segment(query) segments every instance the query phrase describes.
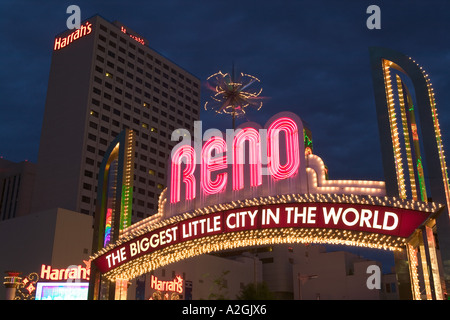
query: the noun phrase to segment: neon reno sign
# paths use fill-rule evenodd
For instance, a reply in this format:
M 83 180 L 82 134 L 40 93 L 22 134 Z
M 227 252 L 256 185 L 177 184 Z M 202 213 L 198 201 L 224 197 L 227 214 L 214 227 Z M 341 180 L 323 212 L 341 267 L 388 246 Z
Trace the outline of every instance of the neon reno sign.
M 291 113 L 285 112 L 275 116 L 267 123 L 264 129 L 253 123 L 245 124 L 235 130 L 227 131 L 226 141 L 219 133 L 206 140 L 201 147 L 183 141 L 173 148 L 171 159 L 169 181 L 170 204 L 176 204 L 183 200 L 193 200 L 201 195 L 202 200 L 209 196 L 225 193 L 232 194 L 250 187 L 254 190 L 265 188 L 265 193 L 270 192 L 269 188 L 273 185 L 288 179 L 301 178 L 305 169 L 301 159 L 304 159 L 303 128 L 303 123 L 297 116 Z M 202 205 L 197 203 L 197 207 Z
M 67 46 L 76 40 L 91 33 L 92 31 L 92 25 L 90 22 L 86 22 L 86 24 L 81 26 L 79 29 L 77 29 L 66 37 L 60 37 L 55 39 L 54 47 L 54 51 L 61 49 Z
M 353 234 L 353 240 L 344 240 L 360 244 L 365 242 L 362 235 L 373 234 L 384 235 L 386 243 L 390 241 L 400 244 L 401 240 L 408 237 L 429 217 L 430 213 L 400 208 L 358 204 L 316 202 L 312 203 L 295 203 L 264 205 L 215 212 L 189 218 L 152 230 L 114 248 L 93 260 L 100 272 L 104 273 L 142 256 L 173 246 L 183 244 L 188 248 L 188 242 L 192 244 L 197 255 L 200 250 L 200 244 L 199 239 L 205 239 L 205 246 L 219 250 L 224 250 L 223 244 L 229 239 L 236 239 L 238 233 L 249 232 L 243 236 L 247 242 L 252 236 L 256 238 L 250 241 L 258 241 L 263 238 L 263 234 L 270 230 L 281 233 L 274 238 L 280 239 L 288 233 L 297 231 L 306 233 L 302 236 L 290 236 L 291 241 L 302 238 L 309 238 L 305 235 L 315 230 L 326 233 L 330 239 L 334 237 L 338 240 L 347 235 Z M 175 254 L 179 255 L 188 250 L 177 247 Z M 245 246 L 245 241 L 232 240 L 233 243 L 242 243 L 241 246 Z M 335 233 L 333 237 L 329 235 Z

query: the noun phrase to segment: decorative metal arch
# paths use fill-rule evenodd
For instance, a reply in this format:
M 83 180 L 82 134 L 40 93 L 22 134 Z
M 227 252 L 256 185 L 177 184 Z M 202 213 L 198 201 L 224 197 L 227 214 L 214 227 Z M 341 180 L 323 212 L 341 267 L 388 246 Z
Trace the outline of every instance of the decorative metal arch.
M 134 131 L 125 128 L 114 140 L 108 148 L 105 154 L 99 170 L 96 209 L 92 252 L 96 252 L 112 243 L 116 242 L 119 238 L 120 232 L 131 225 L 133 179 L 134 159 Z M 89 299 L 98 299 L 102 289 L 107 292 L 105 294 L 110 299 L 114 299 L 116 289 L 116 285 L 104 280 L 101 274 L 95 267 L 91 265 L 91 270 L 89 292 Z
M 447 284 L 442 283 L 444 290 L 450 283 L 450 218 L 448 209 L 450 202 L 449 181 L 435 99 L 431 82 L 425 70 L 411 58 L 394 50 L 378 47 L 370 47 L 370 53 L 371 69 L 381 145 L 381 150 L 386 186 L 386 194 L 404 199 L 411 198 L 426 202 L 430 201 L 447 204 L 430 232 L 437 232 L 440 252 L 443 263 L 440 269 L 444 271 L 441 276 Z M 429 270 L 438 268 L 437 263 L 433 263 L 428 256 Z M 402 77 L 406 77 L 413 86 L 409 89 Z M 415 241 L 417 247 L 420 241 Z

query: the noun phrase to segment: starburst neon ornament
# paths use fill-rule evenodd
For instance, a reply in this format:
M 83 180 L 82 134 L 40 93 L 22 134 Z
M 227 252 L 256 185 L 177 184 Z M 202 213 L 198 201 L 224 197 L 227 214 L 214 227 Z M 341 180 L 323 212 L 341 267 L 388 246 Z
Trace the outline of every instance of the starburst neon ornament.
M 212 110 L 219 114 L 230 114 L 233 118 L 233 129 L 235 118 L 240 117 L 246 114 L 246 108 L 252 107 L 259 111 L 263 105 L 261 96 L 262 90 L 260 86 L 260 80 L 252 75 L 241 73 L 235 80 L 234 71 L 232 75 L 220 71 L 207 78 L 207 88 L 212 91 L 211 100 L 205 103 L 205 110 Z

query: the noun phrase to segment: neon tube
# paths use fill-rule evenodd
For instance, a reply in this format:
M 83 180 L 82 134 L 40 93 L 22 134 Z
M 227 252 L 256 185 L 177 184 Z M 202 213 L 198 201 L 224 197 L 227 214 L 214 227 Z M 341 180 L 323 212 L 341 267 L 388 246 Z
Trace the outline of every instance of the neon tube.
M 188 145 L 183 145 L 174 152 L 172 157 L 171 170 L 171 191 L 170 202 L 175 203 L 180 201 L 180 195 L 181 187 L 180 182 L 181 178 L 185 186 L 186 200 L 193 200 L 196 196 L 196 180 L 194 176 L 195 166 L 195 152 L 194 148 Z M 180 178 L 181 163 L 184 158 L 185 167 L 182 173 L 182 177 Z
M 281 180 L 286 179 L 296 174 L 300 165 L 299 144 L 298 126 L 292 119 L 286 117 L 282 117 L 273 122 L 268 129 L 268 144 L 267 148 L 268 162 L 268 170 L 275 180 Z M 283 166 L 280 161 L 280 132 L 285 131 L 285 140 L 286 162 Z
M 256 129 L 248 127 L 241 130 L 235 135 L 233 142 L 233 164 L 232 168 L 233 174 L 233 190 L 240 190 L 244 188 L 244 174 L 245 152 L 245 141 L 249 141 L 249 148 L 248 152 L 249 156 L 250 182 L 250 186 L 255 187 L 262 184 L 262 171 L 261 154 L 260 137 L 259 133 Z
M 202 152 L 201 177 L 201 184 L 203 189 L 205 193 L 210 194 L 214 194 L 218 193 L 222 191 L 226 188 L 227 182 L 227 176 L 228 176 L 226 172 L 218 173 L 215 180 L 212 180 L 211 176 L 212 172 L 225 169 L 227 168 L 226 156 L 221 156 L 213 158 L 211 157 L 211 153 L 214 149 L 217 154 L 224 154 L 227 150 L 227 146 L 225 140 L 221 138 L 217 137 L 212 137 L 203 145 Z

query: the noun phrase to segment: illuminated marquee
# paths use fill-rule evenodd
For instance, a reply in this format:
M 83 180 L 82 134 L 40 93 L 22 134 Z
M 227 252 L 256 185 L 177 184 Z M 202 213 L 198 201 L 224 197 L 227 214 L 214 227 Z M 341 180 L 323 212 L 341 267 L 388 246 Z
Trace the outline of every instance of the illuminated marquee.
M 282 243 L 331 243 L 391 250 L 403 250 L 406 239 L 440 209 L 436 205 L 389 198 L 385 196 L 384 183 L 373 181 L 330 180 L 325 177 L 324 165 L 320 158 L 305 151 L 305 128 L 301 119 L 293 113 L 282 112 L 270 118 L 264 127 L 254 123 L 246 123 L 231 131 L 227 130 L 226 135 L 218 131 L 204 133 L 201 139 L 188 137 L 173 148 L 168 169 L 168 187 L 161 194 L 157 214 L 135 225 L 123 230 L 119 241 L 100 250 L 92 259 L 99 272 L 109 279 L 129 279 L 171 263 L 206 253 L 243 247 Z
M 54 47 L 54 51 L 59 50 L 67 46 L 78 39 L 87 35 L 91 33 L 92 31 L 92 24 L 88 22 L 87 21 L 85 25 L 81 25 L 79 29 L 77 29 L 66 37 L 60 37 L 55 39 Z
M 315 203 L 293 203 L 251 206 L 237 209 L 214 212 L 184 219 L 175 223 L 165 225 L 136 237 L 110 250 L 96 258 L 94 262 L 101 273 L 106 273 L 139 258 L 162 250 L 166 248 L 195 242 L 199 253 L 199 239 L 205 239 L 210 250 L 215 247 L 213 239 L 218 236 L 224 240 L 245 233 L 245 237 L 250 238 L 252 234 L 257 238 L 261 238 L 265 231 L 283 234 L 299 231 L 304 232 L 309 232 L 317 230 L 335 232 L 336 238 L 343 237 L 342 233 L 353 236 L 353 243 L 349 240 L 343 240 L 341 244 L 348 242 L 352 245 L 364 245 L 363 235 L 370 234 L 378 234 L 387 240 L 379 246 L 394 250 L 404 245 L 403 240 L 408 237 L 429 217 L 431 213 L 401 208 L 357 204 L 339 203 L 313 202 Z M 178 246 L 175 250 L 183 252 Z M 296 241 L 293 235 L 290 241 Z M 244 246 L 246 242 L 242 241 L 240 245 Z M 370 246 L 369 240 L 365 245 Z M 221 244 L 217 244 L 218 251 Z
M 273 183 L 293 178 L 298 178 L 302 163 L 304 156 L 303 133 L 303 125 L 301 119 L 290 113 L 281 113 L 270 120 L 264 129 L 244 125 L 233 132 L 232 137 L 226 141 L 223 137 L 217 136 L 209 137 L 200 149 L 183 141 L 174 147 L 171 158 L 169 180 L 170 203 L 174 204 L 195 199 L 200 196 L 206 197 L 223 193 L 231 195 L 233 191 L 239 191 L 249 187 L 253 188 L 268 187 Z M 202 205 L 197 202 L 197 207 Z

